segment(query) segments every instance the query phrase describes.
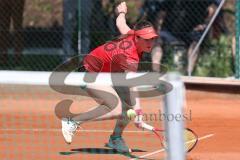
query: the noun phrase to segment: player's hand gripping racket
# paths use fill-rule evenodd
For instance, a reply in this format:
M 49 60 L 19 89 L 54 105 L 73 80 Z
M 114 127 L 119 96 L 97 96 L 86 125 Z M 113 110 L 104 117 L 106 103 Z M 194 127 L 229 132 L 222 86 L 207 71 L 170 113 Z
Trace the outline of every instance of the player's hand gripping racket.
M 198 137 L 196 133 L 192 130 L 188 128 L 185 128 L 184 131 L 184 136 L 185 146 L 185 150 L 186 152 L 190 152 L 196 145 L 198 141 Z M 167 146 L 166 141 L 164 135 L 165 130 L 154 128 L 152 130 L 155 134 L 160 140 L 162 145 L 166 150 Z

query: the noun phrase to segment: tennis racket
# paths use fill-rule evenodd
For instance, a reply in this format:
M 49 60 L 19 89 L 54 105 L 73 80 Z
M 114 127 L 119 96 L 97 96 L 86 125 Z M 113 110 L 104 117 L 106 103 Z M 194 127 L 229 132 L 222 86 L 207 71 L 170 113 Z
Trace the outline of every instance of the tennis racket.
M 196 145 L 198 141 L 198 137 L 196 133 L 192 130 L 188 128 L 185 128 L 184 130 L 184 134 L 185 148 L 185 152 L 190 152 Z M 167 145 L 164 134 L 165 130 L 154 128 L 152 130 L 155 135 L 160 139 L 161 144 L 163 147 L 163 148 L 167 149 Z

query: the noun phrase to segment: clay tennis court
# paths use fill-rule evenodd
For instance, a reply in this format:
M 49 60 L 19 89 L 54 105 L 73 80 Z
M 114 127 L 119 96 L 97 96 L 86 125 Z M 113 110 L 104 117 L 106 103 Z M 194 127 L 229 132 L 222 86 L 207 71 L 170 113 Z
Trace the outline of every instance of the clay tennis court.
M 124 138 L 129 145 L 135 152 L 128 154 L 120 154 L 104 146 L 108 139 L 114 126 L 115 121 L 93 122 L 87 123 L 82 125 L 83 129 L 81 129 L 77 132 L 71 145 L 65 144 L 61 132 L 61 123 L 54 113 L 54 109 L 57 103 L 65 99 L 72 99 L 74 102 L 71 108 L 72 113 L 77 113 L 85 111 L 90 107 L 96 104 L 91 98 L 65 95 L 56 92 L 44 86 L 16 86 L 0 85 L 0 159 L 4 160 L 27 159 L 59 159 L 68 159 L 109 160 L 118 159 L 118 160 L 139 158 L 146 159 L 164 159 L 165 154 L 158 139 L 150 132 L 140 130 L 135 127 L 133 123 L 129 125 L 124 134 Z M 240 155 L 240 89 L 239 85 L 211 85 L 194 83 L 187 85 L 187 109 L 185 115 L 187 118 L 187 126 L 194 130 L 199 135 L 199 141 L 195 149 L 188 154 L 188 159 L 195 160 L 224 160 L 228 159 L 235 160 L 239 159 Z M 154 97 L 141 100 L 143 109 L 147 115 L 154 114 L 158 114 L 162 108 L 162 97 Z M 157 126 L 161 126 L 163 121 L 156 119 L 151 120 L 148 116 L 148 123 Z

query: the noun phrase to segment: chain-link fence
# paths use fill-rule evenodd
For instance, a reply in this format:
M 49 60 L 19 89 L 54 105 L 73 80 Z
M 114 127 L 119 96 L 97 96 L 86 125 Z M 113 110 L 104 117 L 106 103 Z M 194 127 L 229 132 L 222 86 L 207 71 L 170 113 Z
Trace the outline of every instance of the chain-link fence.
M 68 58 L 77 55 L 84 55 L 97 46 L 113 38 L 119 34 L 115 24 L 116 15 L 115 10 L 118 0 L 13 0 L 0 0 L 0 57 L 0 69 L 23 70 L 40 70 L 51 71 L 58 65 Z M 220 77 L 232 76 L 234 72 L 234 57 L 232 44 L 232 40 L 235 34 L 235 0 L 226 0 L 221 8 L 222 0 L 127 0 L 128 9 L 127 20 L 129 25 L 133 27 L 136 22 L 140 20 L 147 20 L 153 23 L 160 36 L 155 47 L 162 47 L 161 64 L 167 65 L 169 69 L 182 71 L 185 75 L 190 69 L 193 75 L 210 76 L 222 76 Z M 194 52 L 199 53 L 197 58 L 188 56 Z M 208 34 L 203 38 L 203 42 L 199 43 L 204 34 L 204 30 Z M 144 61 L 152 59 L 148 56 L 144 56 Z M 214 19 L 213 24 L 210 21 Z M 195 47 L 200 45 L 199 49 Z

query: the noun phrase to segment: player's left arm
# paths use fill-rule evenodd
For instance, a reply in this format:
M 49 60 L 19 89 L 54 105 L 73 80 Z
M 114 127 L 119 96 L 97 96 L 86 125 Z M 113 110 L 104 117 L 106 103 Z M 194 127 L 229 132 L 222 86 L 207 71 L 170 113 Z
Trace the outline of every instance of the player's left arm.
M 126 21 L 126 17 L 125 17 L 127 13 L 127 7 L 126 2 L 123 2 L 119 4 L 116 9 L 118 16 L 116 19 L 116 25 L 118 29 L 121 34 L 126 34 L 131 30 L 129 26 L 127 25 Z

